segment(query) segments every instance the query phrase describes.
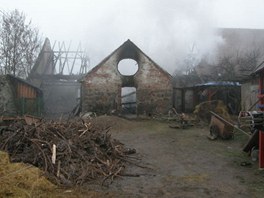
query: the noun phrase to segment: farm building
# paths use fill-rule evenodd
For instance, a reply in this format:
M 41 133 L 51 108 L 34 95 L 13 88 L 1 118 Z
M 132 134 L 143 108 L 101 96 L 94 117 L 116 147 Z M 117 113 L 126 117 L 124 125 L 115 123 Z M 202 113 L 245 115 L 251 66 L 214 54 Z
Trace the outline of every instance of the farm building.
M 15 77 L 11 75 L 4 75 L 0 76 L 0 107 L 1 115 L 4 116 L 14 116 L 27 114 L 32 115 L 40 116 L 42 112 L 43 105 L 42 100 L 42 91 L 36 87 L 21 79 L 17 77 Z
M 108 56 L 88 73 L 82 80 L 81 97 L 81 106 L 82 112 L 110 113 L 114 111 L 120 113 L 122 112 L 122 106 L 125 106 L 122 102 L 122 91 L 125 88 L 131 88 L 135 94 L 134 96 L 135 100 L 134 112 L 139 115 L 145 114 L 150 116 L 157 113 L 167 113 L 172 106 L 172 94 L 173 90 L 172 85 L 172 76 L 164 70 L 152 60 L 133 43 L 129 39 Z M 136 61 L 137 69 L 133 75 L 120 74 L 119 62 L 125 59 L 131 59 Z

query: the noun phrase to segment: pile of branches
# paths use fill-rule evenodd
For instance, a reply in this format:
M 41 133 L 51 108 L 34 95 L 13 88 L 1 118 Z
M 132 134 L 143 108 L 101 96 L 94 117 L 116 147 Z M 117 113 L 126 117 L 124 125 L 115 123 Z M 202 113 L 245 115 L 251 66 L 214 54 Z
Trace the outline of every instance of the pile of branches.
M 46 121 L 42 120 L 30 125 L 23 120 L 17 120 L 5 127 L 2 127 L 0 131 L 0 149 L 9 152 L 11 162 L 22 162 L 31 164 L 43 170 L 48 179 L 60 185 L 81 185 L 84 183 L 93 181 L 102 177 L 103 184 L 109 183 L 116 177 L 122 174 L 127 163 L 129 154 L 134 153 L 135 149 L 126 149 L 123 144 L 117 140 L 112 138 L 109 132 L 109 127 L 93 123 L 92 121 L 79 120 L 57 121 Z

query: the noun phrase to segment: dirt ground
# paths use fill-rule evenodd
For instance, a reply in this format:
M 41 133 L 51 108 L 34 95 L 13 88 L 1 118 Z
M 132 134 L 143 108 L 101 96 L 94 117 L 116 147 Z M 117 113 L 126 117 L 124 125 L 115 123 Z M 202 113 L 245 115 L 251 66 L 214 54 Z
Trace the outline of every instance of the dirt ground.
M 112 137 L 120 139 L 126 146 L 137 149 L 137 157 L 142 158 L 141 164 L 150 168 L 142 168 L 134 166 L 129 166 L 125 172 L 129 174 L 137 174 L 141 176 L 133 177 L 126 176 L 115 180 L 109 187 L 93 186 L 87 186 L 87 188 L 99 191 L 103 197 L 193 197 L 197 198 L 216 197 L 263 197 L 264 189 L 264 172 L 258 169 L 258 162 L 252 162 L 249 156 L 241 151 L 247 139 L 245 135 L 238 132 L 235 135 L 234 140 L 221 140 L 211 141 L 207 139 L 208 131 L 208 127 L 191 127 L 187 129 L 175 129 L 169 127 L 169 122 L 163 122 L 152 120 L 128 120 L 120 118 L 105 117 L 103 122 L 113 124 Z M 250 166 L 240 166 L 244 162 L 251 162 Z

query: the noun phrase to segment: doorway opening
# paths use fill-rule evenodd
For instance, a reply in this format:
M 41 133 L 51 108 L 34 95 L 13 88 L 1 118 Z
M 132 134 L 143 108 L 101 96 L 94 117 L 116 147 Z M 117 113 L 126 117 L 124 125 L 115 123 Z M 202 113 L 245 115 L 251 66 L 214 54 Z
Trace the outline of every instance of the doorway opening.
M 137 105 L 136 88 L 134 87 L 122 87 L 121 90 L 121 100 L 122 114 L 129 115 L 136 115 L 137 113 Z

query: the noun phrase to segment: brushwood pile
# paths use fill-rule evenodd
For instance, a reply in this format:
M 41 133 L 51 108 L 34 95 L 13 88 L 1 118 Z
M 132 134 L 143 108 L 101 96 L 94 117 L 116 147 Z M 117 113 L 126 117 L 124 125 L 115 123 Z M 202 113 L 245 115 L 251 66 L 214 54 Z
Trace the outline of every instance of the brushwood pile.
M 111 137 L 109 126 L 105 126 L 104 123 L 97 123 L 92 120 L 76 119 L 55 121 L 53 120 L 49 121 L 41 120 L 28 124 L 23 118 L 12 122 L 5 126 L 1 126 L 0 131 L 0 149 L 9 153 L 11 162 L 22 162 L 34 165 L 42 170 L 47 178 L 54 183 L 65 186 L 74 186 L 99 180 L 104 184 L 112 182 L 115 177 L 122 175 L 128 162 L 129 156 L 135 149 L 128 149 L 119 141 Z

